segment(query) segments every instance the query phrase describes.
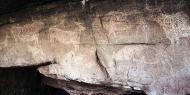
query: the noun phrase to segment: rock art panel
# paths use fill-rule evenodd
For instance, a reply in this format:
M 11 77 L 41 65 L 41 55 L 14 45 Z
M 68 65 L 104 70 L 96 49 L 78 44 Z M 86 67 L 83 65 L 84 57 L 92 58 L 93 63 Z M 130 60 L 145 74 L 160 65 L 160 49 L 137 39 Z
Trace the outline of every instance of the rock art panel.
M 46 8 L 46 12 L 51 11 L 47 16 L 39 15 L 32 15 L 33 20 L 25 20 L 7 24 L 0 26 L 0 67 L 25 66 L 29 66 L 42 64 L 46 62 L 52 62 L 52 64 L 38 68 L 41 74 L 54 79 L 55 84 L 53 83 L 46 83 L 60 88 L 65 88 L 63 84 L 58 85 L 56 80 L 69 81 L 74 81 L 88 84 L 109 86 L 118 88 L 124 90 L 131 88 L 139 89 L 144 91 L 149 95 L 185 95 L 190 93 L 189 76 L 190 78 L 190 32 L 189 17 L 186 11 L 182 11 L 183 4 L 178 8 L 175 7 L 174 9 L 167 8 L 167 2 L 160 3 L 157 5 L 153 2 L 140 2 L 136 4 L 130 0 L 109 1 L 105 0 L 96 2 L 90 1 L 80 6 L 81 2 L 64 4 L 70 8 L 61 8 L 62 5 L 52 7 L 53 12 Z M 110 5 L 115 5 L 114 7 L 110 7 Z

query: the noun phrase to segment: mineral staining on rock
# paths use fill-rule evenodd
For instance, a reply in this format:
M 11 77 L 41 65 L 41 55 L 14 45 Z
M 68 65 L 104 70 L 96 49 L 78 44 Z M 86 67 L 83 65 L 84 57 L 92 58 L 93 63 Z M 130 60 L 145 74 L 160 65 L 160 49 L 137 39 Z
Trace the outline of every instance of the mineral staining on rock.
M 149 95 L 184 95 L 190 93 L 190 80 L 189 82 L 190 72 L 189 70 L 190 66 L 190 27 L 188 14 L 179 9 L 174 11 L 174 13 L 168 13 L 165 9 L 166 5 L 163 7 L 154 5 L 147 7 L 148 6 L 139 9 L 131 2 L 119 1 L 99 1 L 90 3 L 84 7 L 71 5 L 70 12 L 65 9 L 60 9 L 56 7 L 53 9 L 62 10 L 57 13 L 51 13 L 44 17 L 33 17 L 33 20 L 28 20 L 5 25 L 0 27 L 0 66 L 3 67 L 37 65 L 42 63 L 51 61 L 56 63 L 44 67 L 40 67 L 39 71 L 46 76 L 56 79 L 65 80 L 73 80 L 86 83 L 100 85 L 105 85 L 124 88 L 128 87 L 132 87 L 144 90 Z M 108 5 L 107 3 L 115 4 L 114 8 Z M 135 2 L 138 4 L 142 7 L 141 2 Z M 163 13 L 164 9 L 166 13 Z M 103 6 L 104 3 L 107 5 Z

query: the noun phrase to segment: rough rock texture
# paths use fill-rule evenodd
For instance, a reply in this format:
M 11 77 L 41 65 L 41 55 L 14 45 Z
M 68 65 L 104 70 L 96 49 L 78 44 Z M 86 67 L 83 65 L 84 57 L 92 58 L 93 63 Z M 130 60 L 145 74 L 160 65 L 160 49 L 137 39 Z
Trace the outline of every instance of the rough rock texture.
M 189 2 L 185 0 L 162 1 L 158 0 L 143 1 L 137 0 L 105 0 L 101 1 L 91 0 L 84 5 L 80 2 L 58 3 L 42 6 L 12 15 L 8 16 L 4 15 L 0 17 L 1 24 L 0 31 L 0 67 L 22 66 L 26 66 L 42 64 L 46 62 L 50 62 L 55 63 L 38 69 L 43 74 L 48 77 L 65 81 L 66 80 L 73 80 L 84 83 L 117 87 L 127 89 L 130 87 L 143 90 L 149 95 L 185 95 L 190 93 L 190 43 L 189 6 Z M 83 90 L 88 94 L 88 90 L 82 89 L 80 89 L 81 93 Z M 61 88 L 66 89 L 69 84 L 63 87 L 57 86 Z M 48 84 L 56 86 L 50 83 Z

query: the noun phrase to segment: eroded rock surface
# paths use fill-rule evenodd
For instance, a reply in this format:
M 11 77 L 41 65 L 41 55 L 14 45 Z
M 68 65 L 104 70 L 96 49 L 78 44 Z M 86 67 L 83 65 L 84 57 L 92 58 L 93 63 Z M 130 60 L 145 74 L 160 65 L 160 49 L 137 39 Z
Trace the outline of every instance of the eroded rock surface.
M 46 76 L 51 78 L 66 81 L 73 80 L 90 84 L 111 86 L 126 89 L 131 87 L 145 91 L 149 95 L 185 95 L 190 93 L 190 41 L 190 32 L 189 17 L 187 9 L 186 1 L 173 0 L 173 2 L 161 1 L 153 1 L 145 2 L 140 1 L 120 0 L 116 1 L 112 0 L 98 1 L 91 0 L 83 5 L 79 2 L 60 3 L 50 4 L 43 8 L 39 7 L 32 9 L 30 13 L 27 12 L 14 15 L 7 20 L 2 17 L 0 21 L 10 23 L 0 27 L 0 67 L 23 66 L 38 65 L 47 62 L 56 63 L 44 67 L 40 67 L 39 71 Z M 68 85 L 61 87 L 56 84 L 46 83 L 66 90 Z M 22 14 L 28 16 L 21 19 L 20 16 Z M 88 93 L 88 91 L 84 89 L 78 89 L 85 92 Z

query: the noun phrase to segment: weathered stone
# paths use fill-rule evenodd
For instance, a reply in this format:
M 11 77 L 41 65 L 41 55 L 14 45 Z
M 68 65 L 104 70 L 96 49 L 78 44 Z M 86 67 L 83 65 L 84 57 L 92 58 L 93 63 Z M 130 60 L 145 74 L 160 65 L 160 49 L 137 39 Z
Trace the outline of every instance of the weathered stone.
M 111 12 L 106 14 L 105 15 L 105 16 L 99 20 L 100 19 L 95 19 L 96 23 L 95 21 L 94 29 L 92 29 L 96 32 L 94 33 L 98 36 L 94 36 L 96 37 L 98 41 L 97 43 L 108 44 L 121 44 L 134 43 L 138 43 L 153 44 L 160 43 L 165 41 L 166 43 L 167 39 L 166 35 L 165 33 L 161 26 L 156 22 L 154 21 L 149 21 L 145 19 L 141 13 L 137 14 L 128 14 L 124 12 L 118 12 L 120 13 L 115 12 Z M 100 38 L 101 36 L 102 38 L 102 39 Z M 101 25 L 102 23 L 102 27 Z
M 98 64 L 97 63 L 96 54 L 95 56 L 96 49 L 94 46 L 88 45 L 64 45 L 58 46 L 59 44 L 58 45 L 51 47 L 53 48 L 51 54 L 53 54 L 56 62 L 58 64 L 53 64 L 46 67 L 48 71 L 45 71 L 44 68 L 39 68 L 40 72 L 48 76 L 51 75 L 56 75 L 56 77 L 54 78 L 70 80 L 76 80 L 88 83 L 92 83 L 97 84 L 105 80 L 104 73 L 100 68 Z
M 167 12 L 165 4 L 161 7 L 163 5 L 141 4 L 144 6 L 135 6 L 135 2 L 123 1 L 124 0 L 115 1 L 105 1 L 107 0 L 95 2 L 91 1 L 84 5 L 74 7 L 75 4 L 69 4 L 69 10 L 55 6 L 51 7 L 55 11 L 59 11 L 56 13 L 51 13 L 47 16 L 43 16 L 39 15 L 35 16 L 31 16 L 32 20 L 25 20 L 21 22 L 15 18 L 16 23 L 11 23 L 0 27 L 0 67 L 23 66 L 28 66 L 42 64 L 46 62 L 56 63 L 41 67 L 38 70 L 45 76 L 64 81 L 59 84 L 59 81 L 53 80 L 53 83 L 48 83 L 52 81 L 46 81 L 49 86 L 50 85 L 56 87 L 65 89 L 65 81 L 73 80 L 78 82 L 99 85 L 110 86 L 125 89 L 127 87 L 131 87 L 144 90 L 149 95 L 155 95 L 159 94 L 168 95 L 184 95 L 190 93 L 189 81 L 190 73 L 190 32 L 189 17 L 187 13 L 183 12 L 182 8 L 176 9 L 173 13 Z M 82 89 L 74 89 L 78 92 L 83 91 Z M 117 4 L 113 7 L 109 7 L 114 4 Z M 110 5 L 106 4 L 109 2 Z

